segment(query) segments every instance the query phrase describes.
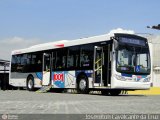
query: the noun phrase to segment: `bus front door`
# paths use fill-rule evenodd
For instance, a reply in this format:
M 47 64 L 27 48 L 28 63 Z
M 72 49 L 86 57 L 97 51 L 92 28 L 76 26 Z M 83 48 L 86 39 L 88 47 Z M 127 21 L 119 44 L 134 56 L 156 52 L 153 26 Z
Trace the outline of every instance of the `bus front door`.
M 102 68 L 103 64 L 103 47 L 95 46 L 94 51 L 94 85 L 95 87 L 102 86 L 103 86 L 102 74 L 103 74 Z
M 98 86 L 101 87 L 108 87 L 110 86 L 111 74 L 111 64 L 110 57 L 111 45 L 109 44 L 105 46 L 95 46 L 94 51 L 94 87 Z
M 42 81 L 42 85 L 50 85 L 51 83 L 51 54 L 49 53 L 43 53 L 43 74 Z
M 102 68 L 103 72 L 103 77 L 102 75 L 104 86 L 110 87 L 111 85 L 110 86 L 111 82 L 111 57 L 110 59 L 111 55 L 110 57 L 111 48 L 111 44 L 109 44 L 103 47 L 103 55 L 104 59 Z

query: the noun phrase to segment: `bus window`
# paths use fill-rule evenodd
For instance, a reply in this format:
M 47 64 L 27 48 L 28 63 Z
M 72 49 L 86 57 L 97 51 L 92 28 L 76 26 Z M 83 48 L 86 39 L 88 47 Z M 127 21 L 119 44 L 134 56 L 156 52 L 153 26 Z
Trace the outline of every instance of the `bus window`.
M 31 63 L 31 54 L 27 54 L 27 59 L 26 57 L 27 61 L 27 64 L 30 65 Z
M 74 66 L 74 56 L 72 55 L 73 56 L 68 56 L 67 59 L 67 67 L 69 68 Z
M 17 55 L 13 55 L 12 57 L 11 68 L 11 72 L 16 72 L 17 70 L 17 63 L 18 65 Z
M 25 54 L 21 56 L 21 65 L 24 65 L 24 67 L 27 63 L 27 54 Z
M 30 68 L 30 71 L 35 72 L 41 72 L 42 70 L 42 54 L 38 53 L 33 53 L 32 56 Z
M 67 52 L 66 48 L 58 50 L 57 50 L 56 54 L 57 52 L 56 57 L 56 63 L 55 68 L 59 70 L 61 70 L 65 68 L 66 68 L 66 57 L 67 59 L 66 55 L 67 57 Z
M 94 47 L 91 45 L 85 45 L 81 47 L 80 58 L 80 67 L 81 67 L 84 68 L 82 67 L 88 68 L 92 68 L 93 66 L 93 53 Z
M 79 48 L 80 47 L 77 46 L 69 48 L 68 52 L 67 61 L 67 68 L 71 69 L 75 69 L 75 68 L 79 67 Z

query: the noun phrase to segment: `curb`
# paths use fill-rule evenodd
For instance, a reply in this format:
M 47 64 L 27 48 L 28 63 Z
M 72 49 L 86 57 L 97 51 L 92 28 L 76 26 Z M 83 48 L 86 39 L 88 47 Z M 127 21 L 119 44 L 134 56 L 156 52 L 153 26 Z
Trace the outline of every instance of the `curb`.
M 141 95 L 160 95 L 160 87 L 152 87 L 148 90 L 138 90 L 132 91 L 128 91 L 128 94 L 131 94 L 134 95 L 132 94 L 136 95 L 134 94 Z

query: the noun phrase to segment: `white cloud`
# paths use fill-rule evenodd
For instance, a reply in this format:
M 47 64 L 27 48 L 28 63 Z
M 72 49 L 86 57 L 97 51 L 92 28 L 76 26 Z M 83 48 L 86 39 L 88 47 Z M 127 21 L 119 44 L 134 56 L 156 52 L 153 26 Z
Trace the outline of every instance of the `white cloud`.
M 115 33 L 125 33 L 132 34 L 136 33 L 132 30 L 127 30 L 120 28 L 116 28 L 118 29 L 114 29 L 109 32 L 108 35 L 113 35 Z
M 14 38 L 9 38 L 1 40 L 0 41 L 0 59 L 10 60 L 11 51 L 13 50 L 25 48 L 33 45 L 41 43 L 43 41 L 41 41 L 37 39 L 27 39 L 19 37 L 12 37 Z

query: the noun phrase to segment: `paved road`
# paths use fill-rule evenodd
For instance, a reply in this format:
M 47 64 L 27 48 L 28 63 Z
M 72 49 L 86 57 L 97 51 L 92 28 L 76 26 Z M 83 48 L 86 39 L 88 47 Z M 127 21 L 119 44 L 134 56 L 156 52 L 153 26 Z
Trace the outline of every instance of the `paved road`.
M 140 95 L 136 96 L 132 95 L 114 96 L 105 96 L 92 94 L 90 95 L 79 94 L 61 93 L 43 93 L 29 92 L 24 90 L 20 91 L 21 90 L 17 90 L 13 91 L 0 91 L 0 114 L 53 114 L 103 114 L 125 114 L 123 113 L 130 114 L 146 114 L 151 113 L 156 114 L 160 113 L 160 96 L 144 96 Z

